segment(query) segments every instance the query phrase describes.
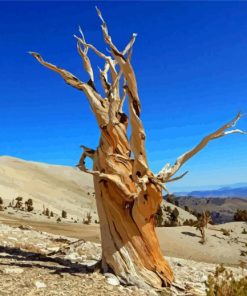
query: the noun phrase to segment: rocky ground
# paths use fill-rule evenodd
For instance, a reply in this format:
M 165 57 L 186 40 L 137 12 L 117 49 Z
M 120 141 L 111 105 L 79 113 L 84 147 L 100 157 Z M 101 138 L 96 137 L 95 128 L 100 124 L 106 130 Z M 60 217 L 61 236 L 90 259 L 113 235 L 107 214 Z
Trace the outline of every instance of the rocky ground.
M 175 272 L 176 278 L 175 286 L 161 291 L 146 291 L 133 287 L 122 286 L 114 275 L 109 273 L 104 275 L 100 273 L 99 264 L 101 253 L 101 248 L 100 244 L 47 233 L 34 230 L 28 226 L 12 227 L 4 224 L 0 224 L 0 295 L 9 296 L 43 295 L 47 296 L 54 295 L 69 295 L 73 296 L 94 294 L 94 296 L 101 295 L 134 295 L 138 296 L 157 295 L 195 295 L 193 296 L 205 295 L 205 283 L 207 276 L 215 270 L 215 264 L 204 263 L 188 260 L 169 257 L 167 258 Z M 231 268 L 236 276 L 241 276 L 243 271 L 239 268 Z

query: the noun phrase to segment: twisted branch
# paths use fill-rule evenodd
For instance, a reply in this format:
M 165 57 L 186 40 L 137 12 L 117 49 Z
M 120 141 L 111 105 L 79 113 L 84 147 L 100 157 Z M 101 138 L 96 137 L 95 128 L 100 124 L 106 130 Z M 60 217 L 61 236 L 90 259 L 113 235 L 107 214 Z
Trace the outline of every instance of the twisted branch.
M 77 166 L 81 171 L 85 172 L 98 177 L 103 180 L 109 181 L 110 182 L 114 184 L 118 189 L 120 193 L 123 197 L 125 201 L 130 202 L 137 198 L 137 194 L 130 191 L 126 185 L 122 182 L 121 177 L 115 174 L 107 174 L 99 171 L 91 170 L 87 168 L 86 169 L 85 161 L 87 157 L 89 157 L 94 160 L 94 158 L 95 150 L 88 148 L 87 147 L 82 145 L 83 151 L 82 155 Z
M 105 125 L 108 121 L 108 109 L 107 102 L 103 100 L 103 99 L 100 95 L 92 86 L 88 84 L 83 82 L 76 77 L 68 71 L 58 67 L 53 64 L 50 63 L 45 61 L 40 54 L 33 52 L 29 52 L 38 62 L 47 68 L 57 73 L 64 79 L 66 83 L 79 90 L 84 92 L 86 95 L 93 111 L 96 116 L 99 125 Z
M 178 171 L 183 164 L 193 156 L 203 149 L 210 141 L 227 135 L 235 133 L 245 134 L 247 133 L 239 129 L 232 129 L 228 131 L 226 130 L 233 127 L 234 127 L 242 116 L 244 116 L 240 113 L 238 113 L 233 120 L 232 120 L 221 127 L 219 129 L 203 138 L 201 142 L 196 146 L 192 149 L 185 153 L 179 157 L 177 159 L 174 165 L 170 167 L 170 164 L 166 164 L 164 168 L 158 173 L 157 178 L 163 182 L 169 182 L 170 178 Z

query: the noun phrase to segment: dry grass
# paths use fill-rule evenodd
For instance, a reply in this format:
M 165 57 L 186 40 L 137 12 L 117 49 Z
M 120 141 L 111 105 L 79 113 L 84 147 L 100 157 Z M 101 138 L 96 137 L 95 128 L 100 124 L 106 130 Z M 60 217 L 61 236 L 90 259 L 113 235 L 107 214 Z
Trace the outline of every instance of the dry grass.
M 242 278 L 238 279 L 236 279 L 231 271 L 226 270 L 224 266 L 222 265 L 221 265 L 216 268 L 214 275 L 209 275 L 206 284 L 207 288 L 206 295 L 209 296 L 246 296 L 247 294 L 247 276 L 243 276 Z

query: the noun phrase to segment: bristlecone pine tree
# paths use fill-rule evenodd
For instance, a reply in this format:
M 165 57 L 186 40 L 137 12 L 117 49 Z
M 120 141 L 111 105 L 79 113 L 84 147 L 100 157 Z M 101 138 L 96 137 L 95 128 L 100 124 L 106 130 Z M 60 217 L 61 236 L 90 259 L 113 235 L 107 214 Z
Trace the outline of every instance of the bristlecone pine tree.
M 107 25 L 100 12 L 96 7 L 99 18 L 102 22 L 101 26 L 105 43 L 109 48 L 110 54 L 102 53 L 91 44 L 87 43 L 81 30 L 80 31 L 81 37 L 76 36 L 78 52 L 82 59 L 84 68 L 89 76 L 89 82 L 83 82 L 69 72 L 46 61 L 38 53 L 30 52 L 42 65 L 57 73 L 71 86 L 83 92 L 86 96 L 94 114 L 101 133 L 99 144 L 96 150 L 82 146 L 83 152 L 78 167 L 83 171 L 93 175 L 98 213 L 100 221 L 100 225 L 102 248 L 102 266 L 103 270 L 111 269 L 119 278 L 122 283 L 133 284 L 145 288 L 166 286 L 171 284 L 174 279 L 174 275 L 168 263 L 163 257 L 155 231 L 155 215 L 162 200 L 162 190 L 166 186 L 163 184 L 182 178 L 187 172 L 177 177 L 173 177 L 184 163 L 207 145 L 209 141 L 233 133 L 244 133 L 240 130 L 235 129 L 229 130 L 241 118 L 239 113 L 234 119 L 203 139 L 198 145 L 178 158 L 174 165 L 167 164 L 156 176 L 151 170 L 148 165 L 145 147 L 145 134 L 142 122 L 140 118 L 141 108 L 136 79 L 131 60 L 133 45 L 137 35 L 134 34 L 124 50 L 120 51 L 113 42 L 108 30 Z M 97 55 L 104 60 L 104 70 L 98 69 L 104 95 L 96 89 L 95 84 L 94 72 L 88 54 L 88 50 L 92 50 Z M 88 156 L 93 160 L 93 169 L 91 170 L 85 167 L 85 160 Z M 127 96 L 129 112 L 128 117 L 123 111 L 123 105 Z M 127 131 L 129 123 L 131 127 L 131 136 L 128 140 Z
M 208 212 L 203 211 L 203 213 L 198 217 L 198 221 L 197 222 L 196 227 L 200 232 L 202 237 L 200 243 L 204 244 L 206 242 L 206 238 L 205 229 L 212 220 L 210 213 Z

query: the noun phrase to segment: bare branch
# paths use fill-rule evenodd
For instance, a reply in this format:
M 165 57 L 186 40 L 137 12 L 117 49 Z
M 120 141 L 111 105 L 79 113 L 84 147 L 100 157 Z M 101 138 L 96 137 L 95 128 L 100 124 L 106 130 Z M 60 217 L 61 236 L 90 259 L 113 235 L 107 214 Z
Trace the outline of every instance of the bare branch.
M 91 44 L 85 42 L 85 40 L 84 40 L 79 37 L 75 35 L 74 36 L 80 43 L 88 48 L 92 49 L 95 53 L 96 54 L 100 57 L 106 60 L 107 60 L 111 57 L 109 56 L 107 56 L 96 48 L 96 47 Z
M 93 71 L 90 60 L 87 55 L 88 50 L 88 46 L 86 44 L 85 38 L 81 28 L 79 25 L 79 31 L 81 35 L 81 38 L 77 37 L 77 47 L 78 53 L 79 53 L 81 57 L 83 62 L 83 66 L 86 72 L 89 74 L 90 80 L 88 83 L 89 84 L 90 82 L 95 90 L 94 81 L 94 76 Z M 80 45 L 81 44 L 80 40 L 82 40 L 84 48 L 84 50 L 83 51 Z
M 66 70 L 60 68 L 54 65 L 43 60 L 42 56 L 38 53 L 34 52 L 29 52 L 32 56 L 36 58 L 39 62 L 40 63 L 44 66 L 60 74 L 65 81 L 65 82 L 79 90 L 83 91 L 84 87 L 84 82 L 81 81 L 76 77 L 72 74 Z
M 80 38 L 75 35 L 73 36 L 82 44 L 86 47 L 92 49 L 97 55 L 107 61 L 105 62 L 108 63 L 110 67 L 111 72 L 112 80 L 114 80 L 114 78 L 117 74 L 115 67 L 116 61 L 112 60 L 111 56 L 108 56 L 103 53 L 96 48 L 96 47 L 91 44 L 84 42 L 86 41 Z
M 177 181 L 178 180 L 182 178 L 189 173 L 188 172 L 187 170 L 186 172 L 185 172 L 181 175 L 174 178 L 168 179 L 166 182 L 166 183 L 171 182 Z
M 77 47 L 78 53 L 79 53 L 81 57 L 83 62 L 83 66 L 85 70 L 89 75 L 91 82 L 94 83 L 94 76 L 92 68 L 91 63 L 86 53 L 84 52 L 87 52 L 87 47 L 85 47 L 84 51 L 82 50 L 79 42 L 77 42 Z
M 77 166 L 81 171 L 88 173 L 92 175 L 97 176 L 101 179 L 108 181 L 114 184 L 118 189 L 120 193 L 125 199 L 125 200 L 129 202 L 134 200 L 137 196 L 137 194 L 131 192 L 127 186 L 122 182 L 121 177 L 115 174 L 107 174 L 99 171 L 91 170 L 87 169 L 85 165 L 85 161 L 87 157 L 93 158 L 94 160 L 94 155 L 95 151 L 82 145 L 83 146 L 81 146 L 84 150 Z
M 85 152 L 86 156 L 92 158 L 90 159 L 94 159 L 95 150 L 91 148 L 89 148 L 83 145 L 82 145 L 79 147 L 84 149 L 84 154 Z
M 55 72 L 57 72 L 65 81 L 68 84 L 79 90 L 83 91 L 86 95 L 93 111 L 96 117 L 99 124 L 100 125 L 105 125 L 108 121 L 108 102 L 104 101 L 101 97 L 95 90 L 92 86 L 79 80 L 79 79 L 69 72 L 43 60 L 43 59 L 40 54 L 33 52 L 28 52 L 39 61 L 39 63 Z
M 123 107 L 126 97 L 126 91 L 124 87 L 123 88 L 122 97 L 121 98 L 121 102 L 119 108 L 119 112 L 122 113 L 123 113 Z
M 98 67 L 100 74 L 100 78 L 102 87 L 104 90 L 106 96 L 108 96 L 109 90 L 111 86 L 111 85 L 108 81 L 108 75 L 107 75 L 109 68 L 109 63 L 107 62 L 106 61 L 104 70 L 102 70 Z
M 135 40 L 137 36 L 137 35 L 138 34 L 134 33 L 133 32 L 132 37 L 130 41 L 125 48 L 122 53 L 123 55 L 127 54 L 130 50 L 132 50 Z
M 80 26 L 79 27 L 79 31 L 81 35 L 81 39 L 86 43 L 84 35 L 82 30 Z M 87 54 L 88 49 L 87 45 L 84 49 L 84 53 Z
M 110 46 L 111 52 L 114 58 L 119 65 L 123 73 L 130 91 L 131 91 L 132 95 L 135 99 L 136 102 L 140 105 L 137 87 L 137 84 L 135 74 L 131 64 L 130 63 L 130 57 L 126 60 L 122 51 L 121 53 L 113 43 L 110 35 L 109 35 L 106 23 L 103 18 L 101 13 L 99 9 L 96 7 L 97 12 L 102 22 L 102 26 L 101 26 L 105 42 Z M 130 49 L 131 49 L 134 43 L 137 34 L 133 34 L 133 36 L 130 42 L 126 47 L 124 51 L 126 50 L 126 52 Z
M 235 126 L 236 124 L 243 115 L 242 116 L 239 112 L 234 119 L 227 123 L 217 130 L 203 138 L 203 139 L 199 144 L 189 151 L 185 153 L 178 158 L 173 166 L 170 166 L 170 164 L 168 164 L 158 173 L 157 178 L 163 182 L 168 182 L 173 175 L 178 171 L 183 164 L 193 156 L 203 149 L 208 143 L 209 141 L 222 137 L 226 135 L 236 133 L 245 134 L 247 133 L 243 131 L 238 129 L 234 129 L 227 131 L 226 130 Z
M 107 70 L 110 69 L 110 71 L 112 82 L 115 81 L 116 78 L 118 73 L 117 72 L 115 67 L 116 61 L 111 58 L 111 56 L 107 56 L 91 44 L 86 43 L 85 40 L 81 39 L 75 35 L 73 36 L 82 44 L 86 47 L 92 49 L 97 55 L 105 60 L 106 60 Z M 105 83 L 102 83 L 105 93 L 107 92 L 108 88 Z M 116 96 L 119 97 L 118 89 L 116 92 Z M 105 75 L 106 71 L 105 73 L 104 71 L 104 77 Z M 106 70 L 106 65 L 105 68 Z M 104 78 L 105 80 L 105 77 Z

